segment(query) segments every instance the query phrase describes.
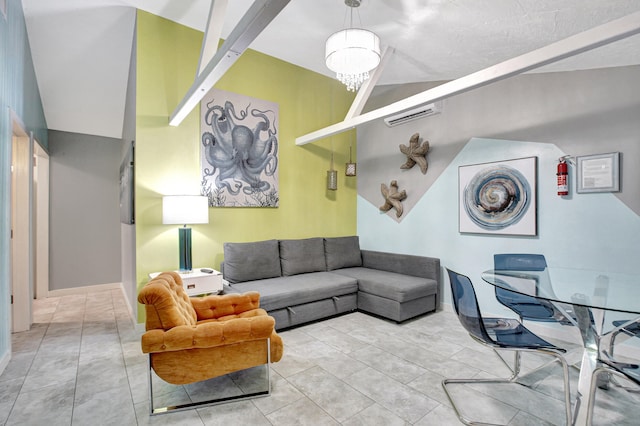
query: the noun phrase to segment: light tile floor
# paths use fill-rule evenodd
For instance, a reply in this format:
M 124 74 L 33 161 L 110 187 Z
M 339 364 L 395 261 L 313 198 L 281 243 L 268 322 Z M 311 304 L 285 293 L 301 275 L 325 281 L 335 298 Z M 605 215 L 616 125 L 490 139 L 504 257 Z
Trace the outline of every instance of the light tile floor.
M 507 376 L 508 372 L 492 351 L 471 340 L 451 312 L 440 312 L 423 316 L 400 325 L 361 313 L 353 313 L 279 333 L 285 343 L 285 355 L 281 361 L 272 365 L 272 394 L 268 397 L 149 417 L 148 410 L 147 360 L 140 350 L 140 332 L 135 330 L 128 316 L 122 294 L 115 290 L 34 300 L 34 324 L 31 331 L 13 334 L 13 357 L 0 379 L 0 423 L 8 425 L 144 425 L 151 424 L 218 425 L 240 424 L 263 425 L 459 425 L 458 421 L 441 386 L 442 378 Z M 466 414 L 475 419 L 514 425 L 537 425 L 564 424 L 560 368 L 555 366 L 530 376 L 530 388 L 514 384 L 457 386 L 453 393 L 463 403 Z M 598 392 L 596 425 L 637 425 L 640 417 L 637 396 L 618 388 Z M 160 400 L 184 400 L 203 391 L 199 386 L 184 387 L 158 386 L 156 394 Z M 217 391 L 247 385 L 247 375 L 237 374 L 213 380 Z M 524 358 L 525 371 L 545 361 L 544 357 L 528 354 Z M 579 348 L 569 344 L 571 357 L 579 359 Z M 574 370 L 572 380 L 573 396 L 578 375 Z

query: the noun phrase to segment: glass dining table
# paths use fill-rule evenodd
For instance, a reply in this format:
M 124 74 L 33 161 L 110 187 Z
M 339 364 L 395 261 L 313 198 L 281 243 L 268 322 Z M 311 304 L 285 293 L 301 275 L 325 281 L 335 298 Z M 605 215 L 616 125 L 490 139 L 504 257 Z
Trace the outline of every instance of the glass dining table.
M 578 326 L 582 337 L 583 349 L 576 402 L 573 411 L 574 425 L 586 425 L 588 407 L 586 407 L 594 369 L 599 365 L 600 344 L 606 336 L 632 323 L 640 320 L 640 274 L 632 274 L 560 267 L 548 267 L 542 271 L 500 270 L 489 270 L 482 273 L 483 280 L 491 285 L 554 303 L 566 315 L 568 320 Z M 606 313 L 618 313 L 627 318 L 627 322 L 617 327 L 609 326 L 611 322 L 605 323 Z

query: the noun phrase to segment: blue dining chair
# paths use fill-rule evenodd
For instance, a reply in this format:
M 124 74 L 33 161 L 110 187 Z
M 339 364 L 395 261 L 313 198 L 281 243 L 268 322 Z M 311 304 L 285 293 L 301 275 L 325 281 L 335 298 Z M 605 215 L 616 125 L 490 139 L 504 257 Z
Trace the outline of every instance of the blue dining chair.
M 468 277 L 453 271 L 447 268 L 452 294 L 454 309 L 462 325 L 472 338 L 485 346 L 495 349 L 515 350 L 515 356 L 513 372 L 511 377 L 503 379 L 446 379 L 442 381 L 442 385 L 460 421 L 468 425 L 478 424 L 463 416 L 454 401 L 447 387 L 450 384 L 487 383 L 516 383 L 521 384 L 516 381 L 520 372 L 520 358 L 521 352 L 536 352 L 546 354 L 554 357 L 561 363 L 563 370 L 566 417 L 567 425 L 571 424 L 572 416 L 571 411 L 569 373 L 568 365 L 563 355 L 567 351 L 542 339 L 522 325 L 518 320 L 507 318 L 483 318 L 480 311 L 473 285 Z
M 525 320 L 535 321 L 558 322 L 565 325 L 574 324 L 576 320 L 572 316 L 573 322 L 566 317 L 553 303 L 530 296 L 525 295 L 499 287 L 495 287 L 495 292 L 497 300 L 502 304 L 517 313 L 521 322 Z M 545 271 L 547 264 L 544 255 L 538 254 L 494 254 L 494 271 L 531 271 L 540 272 Z M 564 310 L 571 316 L 571 307 L 567 305 L 562 305 Z

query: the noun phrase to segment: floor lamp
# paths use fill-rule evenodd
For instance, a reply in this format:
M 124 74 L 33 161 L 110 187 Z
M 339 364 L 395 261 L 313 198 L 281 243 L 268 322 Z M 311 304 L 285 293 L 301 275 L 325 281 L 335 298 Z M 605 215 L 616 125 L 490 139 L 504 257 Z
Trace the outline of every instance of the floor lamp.
M 179 260 L 181 272 L 190 272 L 192 268 L 191 241 L 191 229 L 186 225 L 197 224 L 204 224 L 208 223 L 208 198 L 204 196 L 181 195 L 163 196 L 163 224 L 179 224 L 184 225 L 179 231 Z

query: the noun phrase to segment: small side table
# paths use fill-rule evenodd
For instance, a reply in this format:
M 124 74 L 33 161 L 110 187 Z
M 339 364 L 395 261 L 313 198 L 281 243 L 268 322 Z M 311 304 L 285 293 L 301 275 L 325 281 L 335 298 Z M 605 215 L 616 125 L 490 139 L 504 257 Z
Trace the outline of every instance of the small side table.
M 186 293 L 190 296 L 194 296 L 213 293 L 214 294 L 218 294 L 223 292 L 222 274 L 218 271 L 211 268 L 195 268 L 190 272 L 186 272 L 176 271 L 180 276 L 183 282 L 183 286 Z M 157 272 L 149 274 L 150 279 L 152 279 L 159 275 L 162 272 Z M 208 270 L 214 272 L 203 272 L 203 270 Z

